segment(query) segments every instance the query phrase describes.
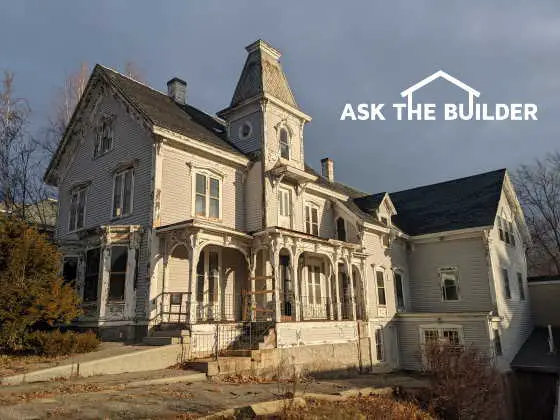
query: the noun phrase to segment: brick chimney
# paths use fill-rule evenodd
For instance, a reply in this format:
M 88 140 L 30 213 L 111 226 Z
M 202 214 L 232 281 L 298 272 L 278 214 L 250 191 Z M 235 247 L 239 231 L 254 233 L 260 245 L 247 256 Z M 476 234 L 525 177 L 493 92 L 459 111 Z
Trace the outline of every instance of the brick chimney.
M 330 182 L 334 182 L 334 164 L 333 160 L 327 157 L 322 159 L 321 162 L 322 175 L 323 177 L 328 179 Z
M 168 96 L 172 99 L 177 103 L 181 105 L 186 105 L 186 91 L 187 83 L 179 78 L 175 77 L 167 82 L 168 92 Z

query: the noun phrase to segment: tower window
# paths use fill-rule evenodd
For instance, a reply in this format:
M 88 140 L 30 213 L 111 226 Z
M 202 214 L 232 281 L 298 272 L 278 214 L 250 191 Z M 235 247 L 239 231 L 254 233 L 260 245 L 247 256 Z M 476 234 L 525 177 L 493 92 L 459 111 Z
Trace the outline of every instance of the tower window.
M 279 134 L 280 150 L 280 154 L 283 159 L 290 159 L 290 151 L 289 138 L 289 134 L 286 128 L 281 128 Z

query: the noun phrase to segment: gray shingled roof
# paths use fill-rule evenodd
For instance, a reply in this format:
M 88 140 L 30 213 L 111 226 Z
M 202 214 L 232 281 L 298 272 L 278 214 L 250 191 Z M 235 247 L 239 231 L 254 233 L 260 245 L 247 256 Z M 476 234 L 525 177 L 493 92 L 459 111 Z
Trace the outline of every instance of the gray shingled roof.
M 548 328 L 536 327 L 516 355 L 511 363 L 512 368 L 519 369 L 551 373 L 560 373 L 560 353 L 557 352 L 552 354 L 548 353 Z M 556 350 L 560 350 L 560 328 L 552 328 L 555 345 Z
M 355 198 L 354 201 L 359 208 L 369 213 L 373 213 L 378 209 L 386 194 L 386 192 L 382 192 L 361 197 Z
M 118 90 L 154 124 L 186 136 L 212 145 L 232 153 L 242 154 L 234 145 L 227 140 L 227 131 L 223 124 L 211 116 L 189 105 L 183 105 L 178 104 L 165 94 L 133 80 L 113 70 L 97 65 L 95 70 L 101 72 L 114 87 Z
M 389 194 L 398 214 L 393 218 L 393 222 L 409 235 L 418 235 L 493 225 L 495 218 L 506 171 L 504 168 L 499 170 L 425 186 Z
M 248 99 L 267 93 L 293 107 L 298 108 L 293 94 L 290 88 L 285 74 L 278 60 L 259 47 L 249 53 L 234 93 L 230 106 L 233 107 L 242 102 Z M 272 48 L 263 41 L 259 40 L 256 44 Z M 246 48 L 249 50 L 254 44 Z

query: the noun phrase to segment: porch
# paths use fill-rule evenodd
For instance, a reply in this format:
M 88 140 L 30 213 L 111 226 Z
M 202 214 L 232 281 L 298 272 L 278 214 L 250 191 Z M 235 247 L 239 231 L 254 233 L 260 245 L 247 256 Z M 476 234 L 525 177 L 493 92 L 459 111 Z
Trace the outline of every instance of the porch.
M 235 231 L 224 232 L 221 227 L 207 225 L 203 228 L 191 222 L 183 226 L 172 226 L 158 230 L 162 246 L 160 258 L 155 262 L 151 293 L 150 326 L 161 328 L 176 325 L 187 326 L 206 323 L 273 322 L 356 320 L 365 318 L 364 289 L 361 265 L 363 260 L 349 244 L 336 241 L 297 236 L 295 232 L 290 235 L 285 235 L 274 232 L 254 237 Z

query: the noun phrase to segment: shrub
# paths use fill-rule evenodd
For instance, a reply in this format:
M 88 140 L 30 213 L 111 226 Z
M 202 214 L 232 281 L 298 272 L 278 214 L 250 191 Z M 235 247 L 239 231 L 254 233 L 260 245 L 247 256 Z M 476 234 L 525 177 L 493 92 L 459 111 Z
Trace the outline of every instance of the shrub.
M 439 344 L 426 347 L 425 352 L 427 368 L 426 372 L 430 379 L 430 387 L 424 398 L 432 413 L 441 418 L 450 419 L 500 419 L 507 418 L 506 413 L 504 384 L 502 375 L 493 367 L 491 358 L 476 349 Z
M 62 332 L 59 329 L 50 331 L 37 331 L 27 334 L 25 341 L 25 346 L 27 351 L 40 355 L 49 356 L 61 356 L 76 353 L 83 353 L 95 350 L 99 346 L 99 341 L 97 337 L 93 332 L 89 331 L 85 333 L 77 333 L 72 331 Z
M 0 303 L 0 351 L 15 352 L 23 349 L 24 337 L 35 325 L 53 325 L 57 323 L 67 323 L 80 315 L 79 300 L 72 286 L 65 284 L 59 274 L 61 258 L 54 245 L 50 244 L 45 237 L 24 223 L 11 217 L 0 217 Z

